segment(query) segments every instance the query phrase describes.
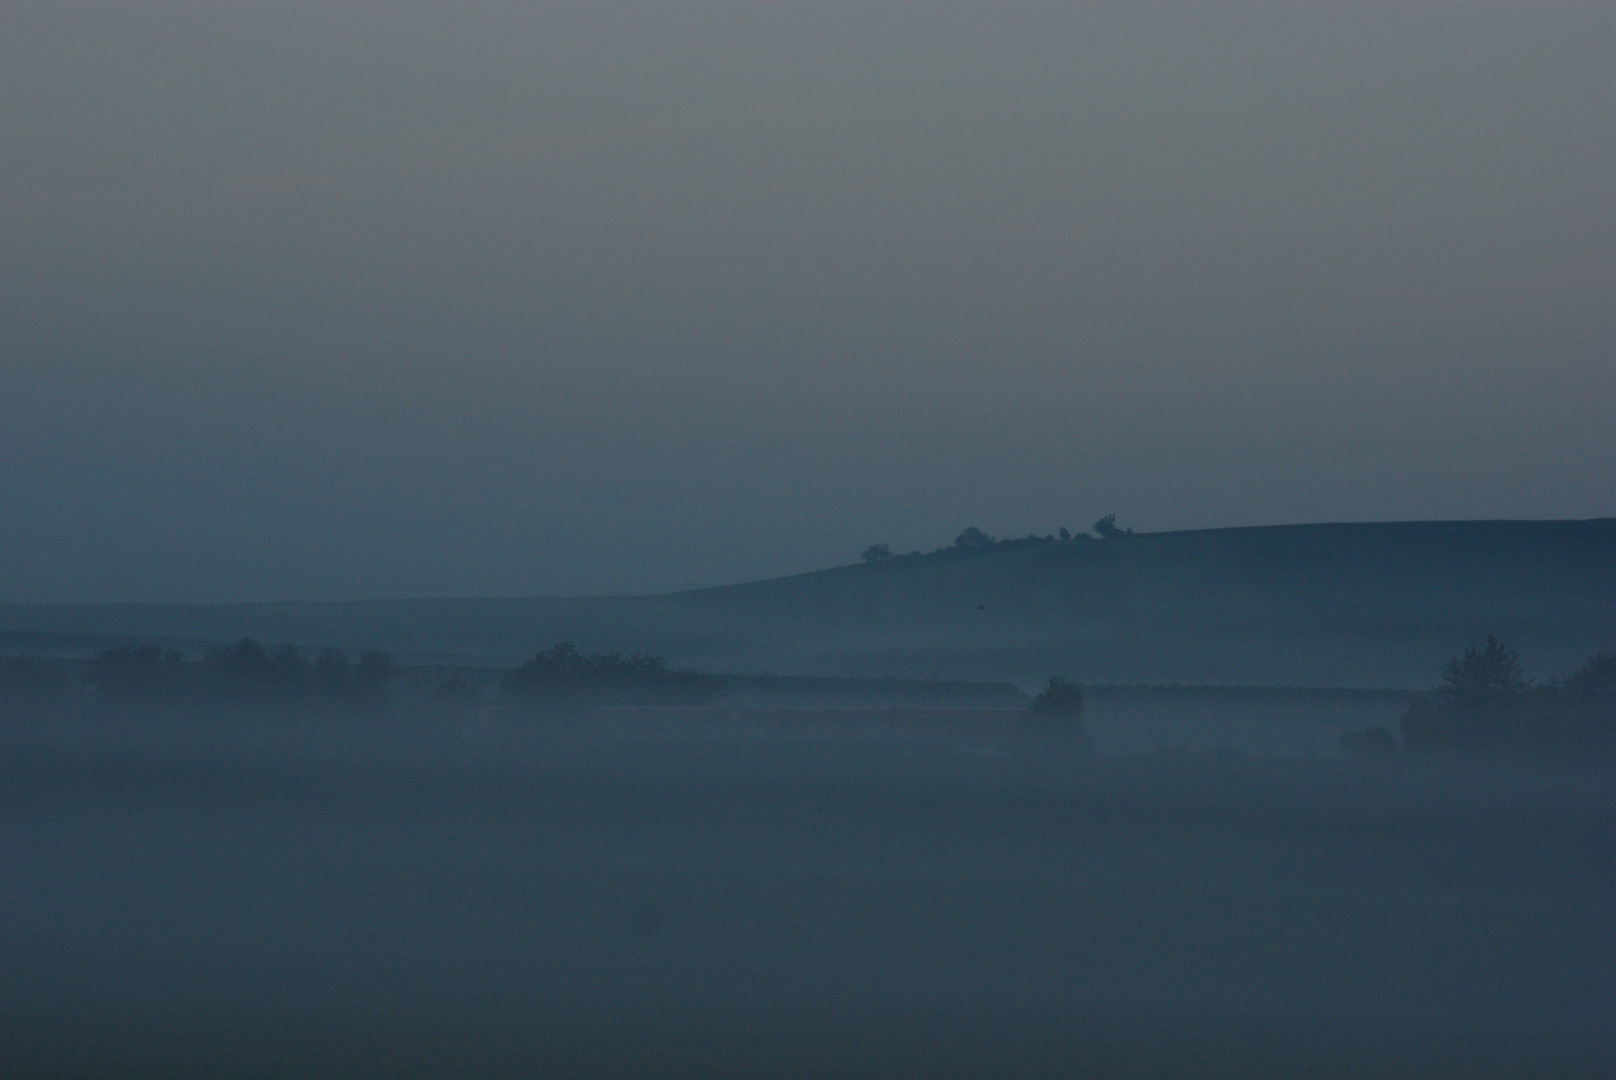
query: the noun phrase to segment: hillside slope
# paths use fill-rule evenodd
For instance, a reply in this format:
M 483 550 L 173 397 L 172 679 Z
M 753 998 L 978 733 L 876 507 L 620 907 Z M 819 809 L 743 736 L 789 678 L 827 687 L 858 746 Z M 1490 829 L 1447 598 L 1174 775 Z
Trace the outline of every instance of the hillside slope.
M 1531 672 L 1544 677 L 1567 671 L 1596 649 L 1616 647 L 1616 519 L 1597 520 L 1328 524 L 1208 530 L 1033 544 L 977 554 L 848 566 L 786 578 L 665 595 L 636 597 L 433 600 L 225 605 L 0 605 L 0 651 L 16 651 L 19 640 L 50 645 L 45 635 L 110 634 L 185 642 L 255 638 L 510 662 L 564 638 L 584 648 L 663 652 L 673 663 L 721 671 L 1012 679 L 1027 685 L 1058 671 L 1087 681 L 1389 686 L 1429 686 L 1446 656 L 1492 632 L 1518 648 Z

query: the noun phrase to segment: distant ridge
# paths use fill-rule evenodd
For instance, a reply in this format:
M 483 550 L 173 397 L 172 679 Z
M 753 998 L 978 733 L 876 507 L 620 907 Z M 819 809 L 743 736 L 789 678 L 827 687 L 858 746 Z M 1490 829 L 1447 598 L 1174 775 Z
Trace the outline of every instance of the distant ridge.
M 788 577 L 660 595 L 598 598 L 456 599 L 203 605 L 127 604 L 0 604 L 0 635 L 81 635 L 195 641 L 256 637 L 268 642 L 387 649 L 412 657 L 513 662 L 561 639 L 587 649 L 659 652 L 678 665 L 724 672 L 875 677 L 1005 679 L 1028 686 L 1059 672 L 1086 682 L 1414 687 L 1432 684 L 1445 657 L 1491 632 L 1510 642 L 1539 677 L 1565 673 L 1597 648 L 1616 648 L 1616 517 L 1576 521 L 1449 521 L 1256 526 L 1028 543 L 955 556 L 842 566 Z

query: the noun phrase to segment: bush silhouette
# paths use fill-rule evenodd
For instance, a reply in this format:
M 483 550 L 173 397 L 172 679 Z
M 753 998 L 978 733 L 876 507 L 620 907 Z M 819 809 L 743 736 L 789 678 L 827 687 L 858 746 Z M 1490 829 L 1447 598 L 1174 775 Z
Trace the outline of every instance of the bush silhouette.
M 571 642 L 562 642 L 539 653 L 505 678 L 506 693 L 515 700 L 552 707 L 603 704 L 630 705 L 697 705 L 709 703 L 716 688 L 714 678 L 694 672 L 668 670 L 664 658 L 650 655 L 609 653 L 581 654 Z
M 1616 746 L 1616 659 L 1609 653 L 1597 653 L 1580 669 L 1558 683 L 1536 685 L 1524 677 L 1517 654 L 1490 634 L 1483 645 L 1470 647 L 1445 663 L 1441 681 L 1431 694 L 1417 699 L 1398 721 L 1404 746 L 1411 751 L 1447 749 L 1497 749 L 1608 753 Z
M 1080 685 L 1058 676 L 1050 678 L 1043 688 L 1032 700 L 1027 711 L 1031 720 L 1068 739 L 1079 752 L 1088 753 L 1092 748 L 1092 742 L 1082 725 L 1083 697 Z
M 989 550 L 996 544 L 995 539 L 978 528 L 970 527 L 961 532 L 955 539 L 953 545 L 955 549 L 962 552 L 971 553 Z

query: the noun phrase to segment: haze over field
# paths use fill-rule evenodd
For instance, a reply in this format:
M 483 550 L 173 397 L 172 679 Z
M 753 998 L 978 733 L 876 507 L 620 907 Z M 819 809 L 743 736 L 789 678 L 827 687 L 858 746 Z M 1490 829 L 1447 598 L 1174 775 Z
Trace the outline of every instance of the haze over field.
M 833 1076 L 1592 1080 L 1616 1074 L 1616 657 L 1616 5 L 1597 3 L 62 3 L 0 2 L 0 1074 L 5 1080 Z
M 1615 510 L 1616 140 L 1610 120 L 1616 10 L 1593 4 L 23 4 L 0 6 L 0 600 L 223 601 L 645 593 L 747 581 L 834 566 L 870 542 L 929 547 L 971 523 L 1005 536 L 1078 527 L 1111 510 L 1141 531 L 1341 520 L 1596 518 Z
M 1538 678 L 1564 674 L 1595 650 L 1616 648 L 1616 519 L 1584 522 L 1492 522 L 1301 526 L 1019 541 L 970 552 L 951 547 L 925 557 L 844 566 L 787 578 L 654 596 L 217 605 L 0 605 L 0 647 L 80 656 L 131 640 L 155 641 L 193 652 L 247 635 L 271 642 L 388 650 L 410 658 L 513 665 L 555 641 L 572 640 L 584 649 L 663 654 L 678 665 L 714 672 L 1012 680 L 1031 690 L 1053 673 L 1097 683 L 1171 683 L 1425 688 L 1454 650 L 1494 632 L 1517 645 Z

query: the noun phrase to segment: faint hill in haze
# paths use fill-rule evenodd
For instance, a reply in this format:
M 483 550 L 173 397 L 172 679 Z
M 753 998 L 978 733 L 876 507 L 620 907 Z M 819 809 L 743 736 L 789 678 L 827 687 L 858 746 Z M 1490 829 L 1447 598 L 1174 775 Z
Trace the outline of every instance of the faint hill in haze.
M 268 642 L 388 649 L 405 655 L 516 662 L 561 639 L 583 648 L 661 653 L 674 665 L 716 671 L 870 676 L 1011 679 L 1028 686 L 1055 672 L 1096 683 L 1207 683 L 1263 685 L 1423 686 L 1433 684 L 1445 657 L 1492 632 L 1515 647 L 1538 677 L 1568 672 L 1596 649 L 1616 646 L 1616 518 L 1582 521 L 1428 522 L 1251 527 L 1053 541 L 959 555 L 855 565 L 777 579 L 657 596 L 206 605 L 0 605 L 0 633 L 228 640 L 248 634 Z

